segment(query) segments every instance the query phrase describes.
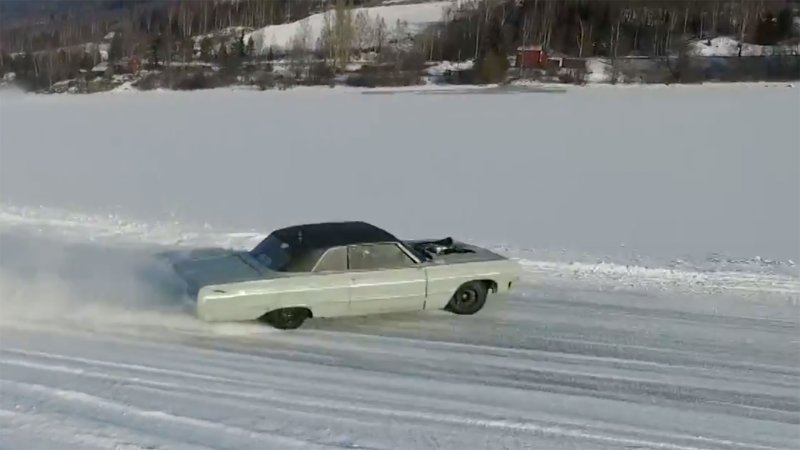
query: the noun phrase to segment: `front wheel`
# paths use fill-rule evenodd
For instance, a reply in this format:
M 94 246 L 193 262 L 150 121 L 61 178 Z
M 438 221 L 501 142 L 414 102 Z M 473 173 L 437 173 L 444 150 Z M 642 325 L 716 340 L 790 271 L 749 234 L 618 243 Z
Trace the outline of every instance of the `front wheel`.
M 263 321 L 278 329 L 294 329 L 299 328 L 310 315 L 309 309 L 301 308 L 284 308 L 272 311 L 261 317 Z
M 477 313 L 484 306 L 488 293 L 486 285 L 481 282 L 475 281 L 463 284 L 455 293 L 445 308 L 448 311 L 461 315 L 469 315 Z

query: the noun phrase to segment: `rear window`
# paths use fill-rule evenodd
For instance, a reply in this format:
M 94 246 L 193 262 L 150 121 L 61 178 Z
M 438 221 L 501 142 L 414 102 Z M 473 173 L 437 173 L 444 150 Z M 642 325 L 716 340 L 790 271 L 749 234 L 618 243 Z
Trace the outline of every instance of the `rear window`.
M 266 268 L 273 271 L 286 272 L 306 272 L 311 271 L 322 252 L 321 250 L 308 249 L 304 247 L 297 247 L 291 245 L 274 235 L 271 235 L 266 238 L 250 251 L 250 255 Z
M 332 248 L 325 252 L 317 263 L 316 267 L 314 269 L 315 272 L 337 271 L 347 271 L 347 249 L 344 247 L 338 247 L 336 248 Z

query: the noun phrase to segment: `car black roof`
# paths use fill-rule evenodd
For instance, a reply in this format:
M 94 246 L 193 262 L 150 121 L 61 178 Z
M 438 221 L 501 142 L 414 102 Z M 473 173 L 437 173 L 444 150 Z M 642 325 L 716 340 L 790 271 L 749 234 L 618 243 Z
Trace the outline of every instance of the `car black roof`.
M 271 233 L 293 248 L 324 249 L 339 246 L 364 243 L 385 242 L 394 242 L 399 241 L 394 235 L 376 226 L 363 221 L 347 221 L 343 222 L 329 222 L 295 225 L 276 230 Z

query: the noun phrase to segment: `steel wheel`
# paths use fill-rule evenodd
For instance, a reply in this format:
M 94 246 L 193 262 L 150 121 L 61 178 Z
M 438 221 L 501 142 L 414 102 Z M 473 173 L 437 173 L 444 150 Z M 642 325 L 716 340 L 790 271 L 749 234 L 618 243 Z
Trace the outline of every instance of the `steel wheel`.
M 295 329 L 300 327 L 306 319 L 310 316 L 310 312 L 304 308 L 284 308 L 269 312 L 262 318 L 268 323 L 274 327 L 280 329 Z
M 447 310 L 457 314 L 467 315 L 476 313 L 481 309 L 485 303 L 487 295 L 487 290 L 485 284 L 481 282 L 470 282 L 461 286 L 455 293 L 446 307 Z

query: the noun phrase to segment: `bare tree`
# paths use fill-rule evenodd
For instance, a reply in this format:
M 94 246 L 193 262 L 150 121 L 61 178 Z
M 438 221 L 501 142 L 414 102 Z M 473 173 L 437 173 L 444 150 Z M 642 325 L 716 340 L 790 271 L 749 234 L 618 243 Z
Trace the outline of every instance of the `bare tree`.
M 354 21 L 354 45 L 359 52 L 372 46 L 371 40 L 372 30 L 371 21 L 367 10 L 361 9 L 356 15 Z
M 323 22 L 316 45 L 319 52 L 323 54 L 325 59 L 333 61 L 335 56 L 334 51 L 334 35 L 333 12 L 329 10 L 323 14 Z
M 742 55 L 742 44 L 744 41 L 747 25 L 749 20 L 749 16 L 751 12 L 749 5 L 745 6 L 745 1 L 741 0 L 740 7 L 741 11 L 740 12 L 741 16 L 739 26 L 739 41 L 738 56 L 741 57 Z
M 408 37 L 408 22 L 404 20 L 398 19 L 392 31 L 393 39 L 395 43 L 395 48 L 398 49 L 402 47 L 403 43 Z
M 311 45 L 311 27 L 308 19 L 303 19 L 300 23 L 297 31 L 291 40 L 289 53 L 290 65 L 293 73 L 296 78 L 300 78 L 305 70 L 307 77 L 308 61 L 308 55 Z
M 578 49 L 578 56 L 579 58 L 583 56 L 583 51 L 585 40 L 585 27 L 584 22 L 579 15 L 578 20 L 579 29 L 576 38 Z
M 383 17 L 377 16 L 373 30 L 374 38 L 373 42 L 376 49 L 379 55 L 381 54 L 385 44 L 387 31 L 387 26 Z
M 353 36 L 354 32 L 352 10 L 351 4 L 345 0 L 337 0 L 335 8 L 335 17 L 333 35 L 334 67 L 342 68 L 349 63 L 353 45 Z

